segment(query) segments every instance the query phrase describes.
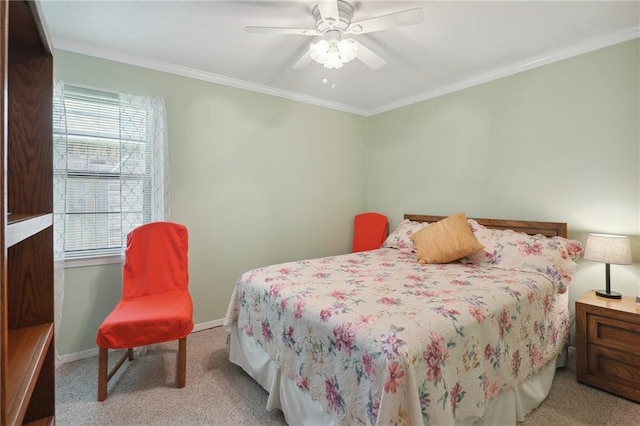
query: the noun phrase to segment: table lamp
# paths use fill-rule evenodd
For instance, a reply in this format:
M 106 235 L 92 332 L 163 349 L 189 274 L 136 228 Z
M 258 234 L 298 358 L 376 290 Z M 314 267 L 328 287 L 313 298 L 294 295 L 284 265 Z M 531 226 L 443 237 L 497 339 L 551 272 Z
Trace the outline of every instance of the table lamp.
M 632 264 L 632 258 L 629 240 L 626 236 L 599 234 L 589 234 L 587 240 L 583 259 L 605 263 L 606 285 L 605 290 L 597 290 L 596 294 L 601 297 L 618 299 L 621 298 L 621 294 L 610 289 L 610 264 L 618 264 L 623 265 Z

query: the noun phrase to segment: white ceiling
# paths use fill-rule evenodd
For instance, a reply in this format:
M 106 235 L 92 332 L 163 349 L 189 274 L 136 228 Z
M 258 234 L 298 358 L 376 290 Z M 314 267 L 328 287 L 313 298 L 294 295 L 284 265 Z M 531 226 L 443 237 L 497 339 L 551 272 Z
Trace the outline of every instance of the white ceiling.
M 354 1 L 349 2 L 355 7 L 353 22 L 415 7 L 422 7 L 425 21 L 421 24 L 352 36 L 388 62 L 375 72 L 356 59 L 337 70 L 327 70 L 315 62 L 303 69 L 291 68 L 316 38 L 301 35 L 247 34 L 244 26 L 315 27 L 311 11 L 316 2 L 312 0 L 288 1 L 72 1 L 42 0 L 42 10 L 55 48 L 101 57 L 303 101 L 368 116 L 589 51 L 635 38 L 640 37 L 640 1 L 534 1 Z M 321 83 L 324 76 L 330 80 L 329 84 Z

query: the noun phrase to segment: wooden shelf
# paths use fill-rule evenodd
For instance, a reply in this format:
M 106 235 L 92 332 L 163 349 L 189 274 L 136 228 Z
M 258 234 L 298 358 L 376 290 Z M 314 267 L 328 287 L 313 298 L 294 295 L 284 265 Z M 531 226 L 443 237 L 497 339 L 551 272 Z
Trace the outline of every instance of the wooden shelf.
M 53 336 L 53 323 L 39 325 L 9 330 L 8 359 L 8 375 L 6 385 L 7 394 L 9 397 L 7 419 L 8 424 L 21 424 L 46 355 Z
M 7 229 L 5 239 L 7 247 L 10 247 L 32 236 L 45 229 L 53 224 L 53 216 L 51 213 L 45 214 L 35 214 L 13 213 L 8 216 Z

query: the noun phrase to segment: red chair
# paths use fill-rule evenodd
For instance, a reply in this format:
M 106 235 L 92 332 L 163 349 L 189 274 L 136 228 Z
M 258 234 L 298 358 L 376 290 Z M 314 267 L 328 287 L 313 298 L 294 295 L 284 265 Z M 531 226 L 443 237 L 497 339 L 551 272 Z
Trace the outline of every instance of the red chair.
M 379 249 L 382 245 L 387 237 L 388 233 L 388 220 L 386 216 L 375 212 L 367 212 L 356 215 L 354 219 L 353 252 L 359 252 L 369 250 Z
M 175 340 L 179 340 L 177 360 L 177 387 L 181 388 L 186 385 L 186 338 L 193 328 L 193 309 L 192 300 L 188 291 L 188 231 L 184 225 L 168 222 L 153 222 L 134 229 L 128 234 L 123 271 L 122 298 L 98 329 L 96 340 L 99 350 L 98 401 L 104 401 L 107 396 L 107 383 L 127 358 L 133 361 L 133 348 L 141 346 Z M 108 349 L 128 349 L 112 370 L 108 372 Z

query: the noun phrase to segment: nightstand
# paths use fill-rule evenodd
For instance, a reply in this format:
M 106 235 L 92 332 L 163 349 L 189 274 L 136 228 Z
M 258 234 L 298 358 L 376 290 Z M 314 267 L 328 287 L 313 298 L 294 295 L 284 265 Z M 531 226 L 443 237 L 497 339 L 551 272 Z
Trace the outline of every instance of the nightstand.
M 624 296 L 620 299 L 607 299 L 596 296 L 594 291 L 590 291 L 576 301 L 576 372 L 578 381 L 640 403 L 640 304 L 635 303 L 635 298 Z

